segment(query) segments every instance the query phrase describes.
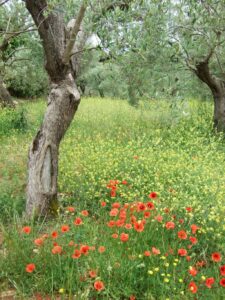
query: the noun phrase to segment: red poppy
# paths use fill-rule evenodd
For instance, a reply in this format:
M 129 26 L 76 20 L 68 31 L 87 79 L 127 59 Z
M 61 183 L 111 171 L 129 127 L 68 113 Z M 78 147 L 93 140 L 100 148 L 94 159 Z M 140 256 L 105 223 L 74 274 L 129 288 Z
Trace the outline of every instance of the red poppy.
M 192 234 L 196 234 L 197 230 L 201 228 L 194 224 L 191 225 Z
M 191 212 L 192 211 L 192 207 L 186 207 L 186 210 L 187 212 Z
M 134 224 L 136 222 L 137 218 L 133 215 L 131 217 L 131 222 Z
M 209 277 L 211 278 L 207 278 L 205 282 L 205 284 L 208 288 L 212 288 L 212 284 L 214 284 L 215 280 L 213 277 Z
M 111 220 L 107 223 L 108 228 L 109 227 L 111 227 L 115 226 L 115 221 Z
M 74 259 L 78 259 L 81 255 L 81 254 L 80 250 L 76 249 L 75 249 L 73 254 L 72 255 L 73 260 Z
M 118 238 L 118 234 L 117 233 L 113 233 L 115 234 L 112 234 L 112 236 L 114 239 Z
M 125 203 L 124 206 L 125 210 L 126 209 L 129 207 L 129 203 Z
M 156 192 L 152 192 L 149 194 L 149 198 L 153 199 L 157 198 L 157 193 Z
M 57 231 L 53 231 L 51 234 L 52 238 L 57 238 L 58 236 L 58 232 Z
M 124 242 L 128 241 L 129 237 L 129 235 L 125 233 L 121 233 L 120 238 L 121 241 Z
M 101 204 L 102 207 L 105 207 L 106 206 L 106 202 L 104 201 L 102 201 Z
M 151 213 L 147 211 L 145 211 L 144 214 L 144 218 L 149 218 L 151 215 Z
M 136 297 L 133 295 L 131 295 L 129 299 L 130 300 L 136 300 Z
M 97 277 L 97 272 L 95 270 L 91 270 L 89 271 L 89 275 L 92 279 L 93 278 Z
M 225 278 L 222 278 L 220 281 L 220 285 L 223 287 L 225 287 Z
M 120 219 L 115 222 L 115 223 L 117 227 L 122 227 L 124 225 L 124 221 L 122 218 L 120 221 Z
M 178 238 L 183 240 L 187 239 L 187 235 L 186 231 L 182 230 L 178 232 Z
M 178 255 L 181 256 L 186 256 L 187 254 L 187 250 L 182 248 L 180 249 L 178 249 Z
M 175 227 L 175 223 L 171 221 L 170 221 L 165 224 L 165 225 L 168 230 L 176 228 Z
M 143 222 L 139 220 L 138 222 L 134 223 L 134 229 L 138 232 L 142 232 L 144 230 L 144 226 Z
M 63 225 L 61 226 L 61 230 L 64 234 L 64 232 L 68 232 L 70 228 L 69 227 L 68 225 Z
M 98 291 L 102 291 L 104 288 L 104 283 L 101 281 L 96 281 L 94 284 L 94 288 Z
M 182 224 L 184 223 L 184 219 L 179 219 L 179 223 Z
M 125 224 L 125 226 L 124 227 L 129 230 L 130 229 L 132 229 L 132 224 Z
M 159 221 L 157 222 L 162 222 L 163 218 L 161 215 L 159 215 L 155 217 L 155 220 Z
M 110 193 L 111 198 L 112 197 L 116 197 L 116 190 L 114 190 L 112 189 Z
M 110 211 L 109 215 L 112 216 L 117 216 L 119 212 L 118 208 L 114 208 Z
M 126 219 L 126 210 L 125 209 L 121 209 L 119 214 L 119 218 L 122 219 Z
M 35 264 L 31 263 L 29 264 L 27 264 L 26 268 L 26 272 L 31 273 L 36 269 L 36 268 Z
M 87 255 L 89 250 L 90 249 L 88 245 L 82 245 L 80 248 L 80 252 L 85 255 Z
M 112 204 L 112 208 L 120 208 L 120 203 L 116 202 L 115 202 Z
M 213 253 L 212 253 L 211 257 L 214 262 L 220 262 L 221 261 L 221 257 L 220 253 L 216 252 L 215 252 Z
M 224 265 L 220 267 L 220 274 L 223 276 L 225 276 L 225 265 Z
M 121 183 L 124 185 L 127 185 L 129 183 L 125 180 L 124 179 Z
M 54 246 L 52 250 L 52 254 L 61 254 L 62 252 L 62 247 L 58 245 Z
M 192 237 L 192 235 L 189 239 L 190 241 L 193 245 L 197 243 L 198 241 L 196 237 Z
M 26 226 L 22 228 L 22 232 L 26 234 L 30 234 L 31 230 L 31 227 L 30 226 Z
M 89 214 L 90 213 L 86 210 L 82 210 L 84 211 L 81 211 L 81 214 L 84 216 L 88 216 Z
M 159 255 L 161 253 L 160 250 L 154 247 L 152 247 L 152 251 L 153 255 Z
M 193 276 L 196 276 L 198 272 L 196 269 L 197 268 L 191 267 L 189 269 L 189 274 Z
M 188 287 L 188 288 L 193 294 L 197 293 L 198 288 L 196 284 L 194 284 L 196 283 L 192 281 L 192 283 L 191 281 Z
M 77 217 L 74 221 L 74 225 L 78 226 L 83 224 L 83 222 L 81 218 Z
M 98 252 L 101 253 L 105 252 L 106 248 L 104 246 L 100 246 L 98 249 Z
M 38 238 L 34 240 L 34 244 L 38 246 L 41 246 L 44 242 L 45 241 L 41 238 Z
M 75 212 L 75 208 L 71 206 L 69 206 L 68 208 L 67 206 L 67 211 L 68 211 L 72 213 L 73 212 Z
M 206 262 L 202 260 L 203 261 L 199 261 L 195 264 L 197 265 L 195 266 L 202 267 L 206 265 Z
M 137 204 L 137 211 L 144 211 L 146 208 L 145 204 L 141 202 L 140 202 L 138 203 Z
M 188 263 L 191 259 L 191 257 L 190 256 L 186 256 L 186 261 L 188 261 Z
M 151 252 L 149 251 L 144 251 L 144 256 L 148 257 L 151 256 Z
M 153 208 L 155 208 L 153 203 L 151 202 L 147 202 L 147 204 L 146 204 L 148 208 L 148 209 L 153 210 L 155 209 Z
M 73 245 L 74 247 L 74 242 L 71 240 L 68 244 L 68 246 L 72 247 Z

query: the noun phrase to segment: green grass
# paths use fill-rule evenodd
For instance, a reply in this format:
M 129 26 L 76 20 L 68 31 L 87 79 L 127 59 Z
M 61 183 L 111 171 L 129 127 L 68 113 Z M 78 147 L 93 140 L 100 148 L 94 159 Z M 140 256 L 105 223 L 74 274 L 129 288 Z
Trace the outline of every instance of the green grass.
M 63 288 L 63 295 L 76 295 L 76 299 L 129 299 L 130 295 L 135 295 L 137 299 L 195 299 L 223 299 L 225 289 L 219 286 L 219 266 L 225 263 L 225 220 L 224 216 L 225 174 L 224 170 L 225 146 L 223 135 L 215 135 L 212 130 L 212 103 L 189 101 L 178 102 L 156 101 L 142 102 L 138 109 L 130 107 L 125 101 L 105 99 L 83 99 L 73 122 L 60 146 L 59 179 L 59 197 L 62 209 L 58 219 L 46 224 L 30 224 L 33 232 L 29 235 L 20 234 L 25 221 L 16 215 L 22 215 L 25 201 L 26 169 L 28 147 L 43 117 L 45 103 L 41 101 L 21 105 L 26 109 L 27 123 L 26 131 L 15 130 L 8 126 L 2 130 L 0 156 L 0 199 L 2 227 L 4 231 L 5 242 L 2 246 L 7 255 L 0 260 L 0 265 L 3 271 L 0 280 L 2 290 L 13 286 L 18 294 L 29 297 L 36 292 L 53 295 Z M 125 243 L 111 238 L 112 233 L 128 232 L 125 228 L 110 228 L 106 225 L 110 218 L 108 214 L 113 201 L 135 205 L 139 202 L 147 203 L 150 191 L 157 191 L 158 197 L 154 202 L 156 209 L 151 212 L 151 218 L 147 219 L 144 232 L 129 231 L 129 241 Z M 57 241 L 66 251 L 65 255 L 51 255 L 52 243 L 51 239 L 47 238 L 43 247 L 35 247 L 33 240 L 44 233 L 50 234 L 55 228 L 60 232 L 61 224 L 70 224 L 70 232 L 60 235 Z M 198 243 L 190 249 L 191 263 L 177 255 L 177 250 L 190 244 L 187 240 L 181 242 L 177 237 L 177 230 L 186 229 L 189 238 L 191 234 L 190 225 L 194 223 L 202 228 L 197 235 Z M 97 251 L 92 251 L 90 255 L 81 257 L 78 261 L 71 259 L 71 250 L 67 245 L 71 239 L 78 244 L 86 244 L 97 248 L 101 245 L 106 246 L 106 252 L 100 255 Z M 62 207 L 75 206 L 77 210 L 76 214 L 80 216 L 80 211 L 87 209 L 91 215 L 85 219 L 85 224 L 78 228 L 73 225 L 74 216 L 70 217 Z M 97 270 L 99 278 L 105 285 L 105 290 L 97 293 L 93 287 L 94 280 L 85 275 L 91 269 Z M 116 198 L 110 197 L 110 191 L 106 186 L 109 180 L 126 180 L 128 185 L 118 185 Z M 192 279 L 188 271 L 189 266 L 194 266 L 199 259 L 206 261 L 206 267 L 198 270 L 198 275 Z M 204 288 L 204 276 L 216 278 L 215 288 L 211 289 Z M 153 247 L 159 248 L 162 253 L 158 256 L 144 257 L 143 253 Z M 168 232 L 164 226 L 165 222 L 172 220 L 175 214 L 176 231 Z M 221 263 L 212 263 L 210 255 L 218 250 L 223 256 Z M 199 292 L 195 295 L 188 290 L 189 282 L 194 280 L 199 287 Z M 36 271 L 30 275 L 25 272 L 25 267 L 30 261 L 36 264 Z M 156 222 L 153 218 L 160 214 L 164 218 L 162 223 Z M 175 251 L 167 259 L 163 259 L 170 247 Z M 185 208 L 190 206 L 194 210 L 188 214 Z M 107 202 L 106 208 L 101 208 L 101 201 Z M 136 217 L 140 220 L 144 217 L 136 212 Z M 39 253 L 34 255 L 33 248 L 38 248 Z M 184 226 L 177 221 L 184 218 Z M 164 208 L 170 208 L 170 213 L 165 213 Z

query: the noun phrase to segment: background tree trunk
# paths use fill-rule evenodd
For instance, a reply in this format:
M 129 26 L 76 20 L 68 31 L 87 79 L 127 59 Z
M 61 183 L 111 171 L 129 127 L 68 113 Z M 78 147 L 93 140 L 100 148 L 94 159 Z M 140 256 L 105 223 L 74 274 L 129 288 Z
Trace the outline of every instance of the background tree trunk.
M 214 126 L 217 130 L 218 131 L 225 131 L 225 88 L 221 89 L 216 93 L 217 92 L 213 92 L 214 102 L 214 117 L 213 122 L 214 120 Z
M 207 58 L 203 61 L 196 64 L 196 68 L 195 73 L 201 81 L 207 84 L 211 91 L 213 96 L 214 102 L 214 115 L 213 117 L 214 127 L 218 132 L 225 131 L 225 82 L 222 80 L 212 75 L 211 74 L 209 68 L 209 60 L 213 52 L 211 52 Z
M 14 104 L 11 96 L 9 92 L 4 85 L 3 81 L 0 76 L 0 106 L 5 107 L 14 107 Z

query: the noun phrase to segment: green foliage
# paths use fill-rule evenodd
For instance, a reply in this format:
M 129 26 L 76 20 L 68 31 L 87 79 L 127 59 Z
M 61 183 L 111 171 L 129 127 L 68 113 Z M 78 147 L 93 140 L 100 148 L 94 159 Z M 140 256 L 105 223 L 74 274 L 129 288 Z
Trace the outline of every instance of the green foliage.
M 28 126 L 27 121 L 26 112 L 25 108 L 11 109 L 6 108 L 2 108 L 0 111 L 0 136 L 3 135 L 8 135 L 14 133 L 18 131 L 21 132 L 25 132 Z

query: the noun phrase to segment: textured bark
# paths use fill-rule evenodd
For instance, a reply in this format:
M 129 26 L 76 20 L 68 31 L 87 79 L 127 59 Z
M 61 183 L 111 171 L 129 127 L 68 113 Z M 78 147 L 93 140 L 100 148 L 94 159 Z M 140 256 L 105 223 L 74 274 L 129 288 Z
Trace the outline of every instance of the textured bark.
M 212 75 L 211 74 L 209 68 L 209 59 L 206 59 L 206 60 L 197 64 L 195 72 L 199 79 L 208 85 L 212 93 L 214 101 L 214 115 L 213 117 L 214 127 L 218 132 L 225 131 L 225 82 L 222 80 Z
M 29 167 L 27 194 L 27 202 L 26 211 L 28 215 L 45 215 L 49 213 L 54 213 L 57 208 L 57 187 L 58 165 L 58 151 L 60 142 L 71 122 L 78 107 L 80 100 L 80 96 L 73 78 L 71 74 L 68 74 L 67 78 L 56 84 L 52 83 L 50 94 L 48 98 L 48 104 L 43 123 L 32 144 L 29 151 Z
M 3 81 L 2 80 L 0 76 L 0 106 L 5 107 L 14 107 L 14 103 L 13 102 L 10 94 L 4 85 Z
M 213 93 L 214 101 L 214 117 L 213 119 L 214 123 L 214 127 L 218 132 L 225 131 L 225 88 L 221 88 L 219 92 L 215 92 Z
M 67 30 L 61 15 L 54 12 L 48 12 L 46 18 L 47 0 L 26 0 L 26 5 L 34 20 L 42 40 L 46 59 L 46 69 L 50 78 L 51 85 L 47 108 L 42 125 L 35 138 L 29 150 L 28 176 L 27 195 L 26 212 L 29 217 L 34 216 L 43 216 L 56 211 L 58 207 L 57 196 L 58 160 L 59 150 L 59 146 L 62 139 L 72 120 L 80 102 L 80 95 L 75 83 L 76 75 L 76 70 L 80 67 L 73 62 L 65 60 L 65 53 L 68 58 L 68 44 L 71 48 L 70 32 Z M 73 42 L 77 36 L 73 35 Z

